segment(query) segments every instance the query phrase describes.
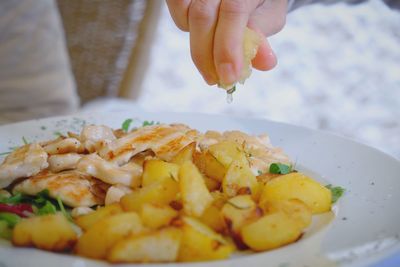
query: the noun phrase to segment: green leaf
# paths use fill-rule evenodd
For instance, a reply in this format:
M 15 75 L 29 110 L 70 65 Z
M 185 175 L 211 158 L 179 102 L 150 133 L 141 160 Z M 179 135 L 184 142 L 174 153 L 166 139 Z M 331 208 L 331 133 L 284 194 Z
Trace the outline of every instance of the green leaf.
M 11 229 L 6 221 L 1 221 L 0 219 L 0 238 L 2 238 L 10 240 L 12 236 L 12 229 Z
M 21 193 L 18 193 L 10 197 L 6 198 L 4 198 L 0 199 L 0 203 L 13 204 L 17 204 L 22 203 L 23 199 L 23 197 Z
M 0 156 L 7 155 L 11 153 L 11 151 L 7 151 L 9 152 L 2 152 L 1 151 Z
M 153 121 L 149 121 L 145 120 L 142 125 L 143 127 L 148 126 L 157 125 L 155 124 L 160 124 L 160 122 Z
M 64 135 L 59 131 L 55 131 L 53 134 L 59 137 L 62 137 Z
M 19 216 L 13 213 L 7 212 L 0 212 L 0 221 L 6 221 L 9 227 L 13 227 L 22 219 Z
M 36 214 L 39 215 L 55 214 L 57 211 L 56 206 L 52 204 L 52 202 L 48 200 L 46 200 L 45 204 L 41 207 L 38 208 Z
M 57 201 L 59 208 L 63 214 L 69 221 L 73 221 L 71 216 L 65 209 L 62 201 L 61 200 L 61 199 L 58 195 L 57 197 Z
M 292 166 L 280 163 L 272 163 L 270 166 L 269 171 L 270 173 L 279 174 L 287 174 L 291 172 L 292 172 Z
M 346 190 L 346 189 L 339 186 L 337 186 L 335 187 L 330 184 L 326 185 L 326 187 L 331 191 L 332 197 L 332 203 L 336 203 L 339 198 L 343 195 Z
M 124 132 L 128 132 L 131 124 L 133 121 L 132 119 L 127 119 L 122 123 L 122 127 L 121 127 Z
M 23 135 L 22 139 L 24 144 L 26 145 L 30 144 L 29 143 L 25 137 Z

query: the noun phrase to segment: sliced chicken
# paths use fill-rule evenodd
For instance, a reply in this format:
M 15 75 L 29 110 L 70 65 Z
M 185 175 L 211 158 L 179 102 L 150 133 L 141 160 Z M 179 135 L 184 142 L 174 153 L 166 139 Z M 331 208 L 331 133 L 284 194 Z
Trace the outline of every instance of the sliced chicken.
M 82 158 L 82 154 L 72 153 L 68 153 L 64 154 L 58 154 L 49 156 L 48 160 L 49 166 L 49 170 L 53 172 L 60 172 L 60 171 L 76 169 L 78 161 Z
M 92 153 L 98 150 L 106 143 L 116 139 L 112 129 L 109 127 L 102 125 L 88 125 L 83 128 L 80 137 L 80 139 L 86 149 L 91 153 Z
M 211 145 L 224 140 L 232 141 L 240 145 L 248 156 L 249 163 L 253 173 L 257 175 L 261 172 L 263 173 L 268 171 L 270 164 L 280 162 L 278 163 L 290 164 L 290 158 L 284 153 L 282 149 L 272 146 L 269 137 L 265 134 L 257 136 L 251 136 L 240 131 L 228 131 L 221 133 L 223 134 L 213 131 L 208 131 L 203 135 L 199 141 L 199 146 L 202 150 L 206 150 Z
M 83 153 L 84 149 L 79 140 L 74 138 L 66 137 L 60 137 L 56 139 L 49 142 L 44 143 L 40 144 L 42 145 L 44 150 L 50 155 L 58 154 L 73 153 Z
M 80 207 L 76 207 L 71 210 L 71 216 L 74 218 L 94 212 L 95 210 L 89 207 L 84 207 L 78 206 Z
M 33 143 L 21 147 L 17 149 L 7 156 L 4 161 L 0 166 L 0 188 L 5 188 L 18 178 L 23 178 L 31 176 L 36 174 L 48 167 L 48 163 L 47 161 L 48 155 L 44 150 L 39 144 Z
M 132 187 L 138 187 L 141 181 L 139 176 L 134 176 L 136 174 L 117 165 L 107 161 L 95 154 L 91 154 L 89 155 L 85 155 L 78 163 L 77 169 L 83 172 L 93 176 L 109 184 L 121 184 Z
M 104 204 L 105 190 L 109 187 L 102 182 L 88 175 L 78 171 L 68 171 L 57 173 L 53 173 L 45 171 L 23 181 L 15 186 L 13 190 L 14 193 L 19 192 L 30 195 L 35 195 L 41 191 L 47 189 L 49 190 L 49 194 L 53 199 L 58 197 L 67 205 L 73 207 L 90 207 L 96 205 L 100 205 Z
M 123 160 L 118 161 L 118 164 L 122 164 L 131 157 L 146 150 L 152 150 L 160 159 L 169 160 L 183 148 L 190 143 L 196 140 L 198 134 L 197 130 L 193 130 L 186 126 L 181 124 L 173 124 L 169 125 L 163 124 L 150 126 L 142 127 L 128 134 L 105 145 L 100 151 L 100 155 L 107 160 L 112 160 L 117 157 L 123 155 Z
M 106 194 L 105 201 L 105 205 L 109 205 L 113 203 L 119 202 L 122 197 L 127 194 L 132 192 L 133 190 L 129 187 L 119 184 L 115 185 L 114 185 L 109 188 Z

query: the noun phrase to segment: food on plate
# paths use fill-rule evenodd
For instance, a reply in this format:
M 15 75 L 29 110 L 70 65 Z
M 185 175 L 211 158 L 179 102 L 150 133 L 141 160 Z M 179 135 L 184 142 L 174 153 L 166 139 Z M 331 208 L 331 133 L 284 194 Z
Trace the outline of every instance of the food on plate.
M 117 263 L 184 262 L 226 259 L 238 250 L 265 251 L 297 241 L 311 222 L 313 214 L 331 211 L 331 204 L 344 192 L 341 188 L 324 186 L 315 180 L 295 170 L 289 158 L 281 149 L 272 146 L 267 135 L 252 136 L 239 131 L 216 132 L 210 131 L 202 133 L 183 124 L 158 124 L 146 122 L 143 126 L 129 130 L 132 120 L 126 120 L 120 129 L 115 130 L 103 125 L 86 125 L 79 134 L 70 132 L 53 140 L 26 144 L 10 153 L 0 166 L 0 237 L 10 239 L 15 246 L 27 246 L 47 250 L 74 253 L 80 256 Z

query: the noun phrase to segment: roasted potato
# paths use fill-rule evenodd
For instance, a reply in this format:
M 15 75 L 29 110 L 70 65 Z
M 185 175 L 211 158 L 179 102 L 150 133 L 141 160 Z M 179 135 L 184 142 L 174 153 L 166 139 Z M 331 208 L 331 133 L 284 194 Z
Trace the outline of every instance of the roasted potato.
M 155 232 L 137 236 L 134 235 L 118 242 L 111 250 L 108 255 L 107 259 L 112 262 L 144 262 L 142 263 L 151 262 L 174 262 L 177 258 L 182 234 L 182 230 L 174 227 L 167 227 Z
M 234 246 L 217 233 L 196 219 L 189 217 L 183 217 L 183 234 L 180 248 L 178 256 L 178 261 L 188 262 L 189 261 L 201 261 L 223 259 L 228 258 L 234 250 Z
M 235 142 L 231 141 L 222 141 L 220 142 L 210 146 L 209 148 L 209 152 L 227 169 L 228 169 L 232 162 L 235 161 L 247 162 L 247 159 L 245 154 L 242 148 L 238 146 Z
M 97 210 L 88 214 L 80 216 L 75 219 L 75 223 L 85 231 L 87 230 L 97 222 L 107 217 L 123 212 L 121 205 L 119 203 L 115 203 L 110 205 L 98 208 Z
M 162 181 L 164 179 L 177 179 L 178 177 L 179 165 L 172 163 L 171 163 L 156 159 L 152 159 L 150 160 L 146 160 L 144 163 L 142 179 L 142 186 L 144 187 L 156 182 Z
M 203 174 L 208 177 L 217 181 L 222 182 L 223 179 L 226 173 L 227 169 L 207 150 L 202 152 L 197 152 L 193 154 L 193 161 L 194 163 Z
M 192 142 L 194 143 L 191 143 L 185 147 L 180 151 L 179 151 L 177 155 L 175 155 L 171 161 L 171 163 L 175 163 L 176 164 L 181 165 L 186 161 L 192 161 L 193 159 L 193 155 L 196 149 L 196 142 Z
M 266 213 L 270 213 L 278 211 L 282 211 L 291 217 L 298 225 L 300 229 L 304 229 L 310 225 L 312 220 L 312 212 L 310 208 L 306 204 L 300 200 L 296 199 L 291 199 L 289 200 L 277 201 L 273 202 L 269 202 L 267 207 L 263 207 Z
M 160 227 L 169 225 L 172 220 L 173 219 L 178 216 L 178 212 L 169 206 L 163 205 L 165 206 L 160 206 L 152 204 L 145 203 L 142 207 L 141 211 L 140 212 L 140 216 L 144 225 L 150 228 L 155 229 L 160 228 Z
M 197 217 L 201 216 L 207 207 L 213 202 L 213 198 L 210 193 L 205 184 L 205 182 L 201 174 L 195 165 L 191 161 L 187 161 L 182 164 L 179 173 L 179 186 L 183 204 L 183 209 L 187 215 L 197 216 Z
M 301 236 L 301 230 L 295 220 L 294 220 L 282 210 L 274 213 L 267 214 L 256 221 L 242 227 L 241 232 L 241 237 L 243 241 L 247 246 L 256 251 L 262 251 L 276 248 L 295 241 Z
M 34 246 L 41 249 L 55 251 L 63 251 L 71 249 L 77 240 L 77 234 L 74 230 L 71 224 L 62 213 L 33 217 L 21 220 L 14 228 L 12 234 L 12 243 L 17 246 Z
M 101 220 L 88 229 L 78 240 L 75 250 L 80 255 L 91 258 L 102 259 L 106 257 L 109 250 L 120 240 L 129 235 L 143 233 L 144 229 L 139 216 L 134 212 L 127 212 L 114 215 Z
M 261 196 L 260 201 L 261 206 L 268 205 L 268 202 L 281 201 L 281 200 L 298 199 L 302 201 L 311 208 L 313 214 L 321 213 L 329 211 L 331 208 L 331 194 L 330 190 L 314 180 L 301 173 L 290 173 L 273 179 L 264 186 Z
M 179 191 L 179 187 L 178 182 L 171 178 L 170 178 L 157 182 L 153 183 L 149 185 L 136 190 L 126 195 L 121 198 L 120 203 L 124 210 L 129 211 L 134 211 L 139 212 L 144 203 L 148 203 L 158 205 L 168 205 L 172 201 L 176 199 Z
M 239 194 L 250 194 L 256 199 L 258 199 L 260 190 L 259 184 L 256 178 L 253 174 L 251 170 L 247 161 L 238 161 L 234 160 L 229 167 L 227 172 L 223 180 L 222 185 L 223 192 L 229 196 L 229 197 L 233 197 Z

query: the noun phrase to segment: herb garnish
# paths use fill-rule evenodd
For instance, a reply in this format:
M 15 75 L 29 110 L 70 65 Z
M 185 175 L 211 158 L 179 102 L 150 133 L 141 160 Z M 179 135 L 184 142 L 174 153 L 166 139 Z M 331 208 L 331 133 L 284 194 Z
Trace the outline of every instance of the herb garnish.
M 156 124 L 160 124 L 160 122 L 153 121 L 149 121 L 145 120 L 145 122 L 144 120 L 142 125 L 143 127 L 146 126 L 151 126 Z
M 28 145 L 29 143 L 23 135 L 22 140 L 24 144 L 24 145 Z
M 280 163 L 272 163 L 270 166 L 269 171 L 270 173 L 277 174 L 287 174 L 291 172 L 292 172 L 292 167 L 293 166 Z
M 129 129 L 131 124 L 133 121 L 132 119 L 126 119 L 122 124 L 121 128 L 124 132 L 128 132 Z
M 337 186 L 335 187 L 330 184 L 326 185 L 326 188 L 330 190 L 332 195 L 332 203 L 334 203 L 344 194 L 345 190 L 346 189 L 339 186 Z

